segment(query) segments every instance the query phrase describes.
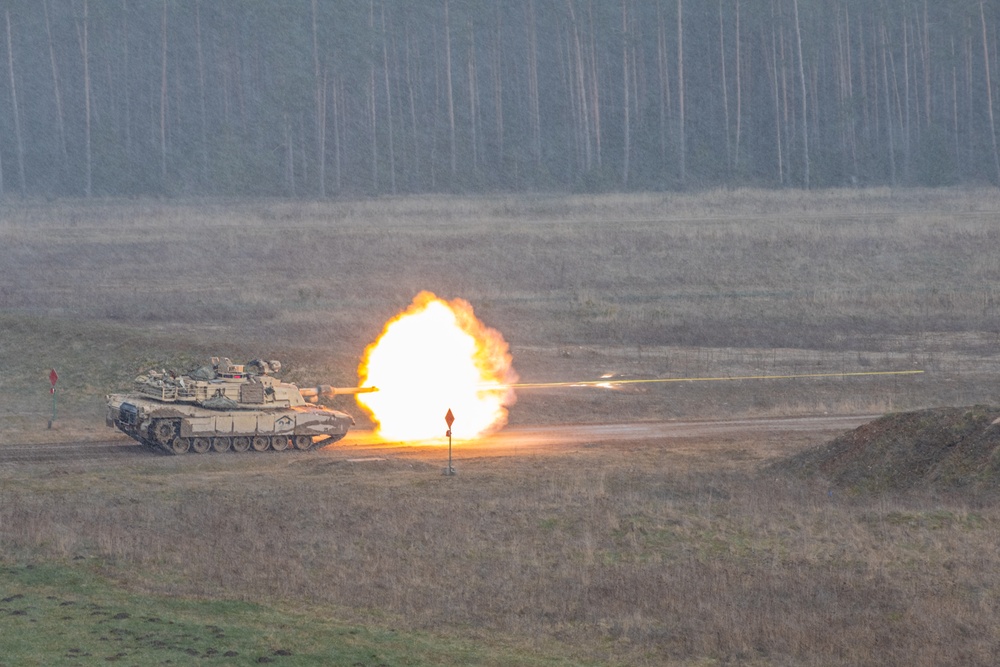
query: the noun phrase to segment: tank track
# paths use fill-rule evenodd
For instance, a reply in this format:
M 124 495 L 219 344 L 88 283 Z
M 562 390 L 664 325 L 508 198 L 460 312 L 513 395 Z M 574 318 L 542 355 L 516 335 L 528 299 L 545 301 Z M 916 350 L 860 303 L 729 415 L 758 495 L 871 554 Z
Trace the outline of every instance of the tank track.
M 289 450 L 308 451 L 316 445 L 324 446 L 339 441 L 344 435 L 332 436 L 318 443 L 314 443 L 310 435 L 297 435 L 235 434 L 231 436 L 197 437 L 180 437 L 180 420 L 168 419 L 156 419 L 150 425 L 148 433 L 144 435 L 123 424 L 117 424 L 122 431 L 149 449 L 173 455 L 180 455 L 192 452 L 197 454 L 235 452 L 239 453 L 248 452 L 284 451 Z

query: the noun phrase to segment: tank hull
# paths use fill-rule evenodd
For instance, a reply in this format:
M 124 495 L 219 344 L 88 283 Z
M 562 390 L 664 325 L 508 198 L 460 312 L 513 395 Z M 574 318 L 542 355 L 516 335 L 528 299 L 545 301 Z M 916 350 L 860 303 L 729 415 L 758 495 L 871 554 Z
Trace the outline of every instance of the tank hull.
M 345 436 L 355 421 L 345 413 L 314 405 L 307 405 L 254 409 L 211 409 L 196 404 L 177 402 L 165 403 L 137 394 L 113 394 L 108 396 L 106 422 L 147 447 L 173 454 L 236 451 L 258 451 L 295 449 L 304 450 L 338 441 Z

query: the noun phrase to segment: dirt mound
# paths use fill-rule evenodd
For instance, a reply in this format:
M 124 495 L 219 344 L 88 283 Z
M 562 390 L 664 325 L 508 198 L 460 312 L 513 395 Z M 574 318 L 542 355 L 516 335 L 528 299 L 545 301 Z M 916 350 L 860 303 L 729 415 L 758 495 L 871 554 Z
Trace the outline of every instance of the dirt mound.
M 935 490 L 968 489 L 983 491 L 1000 489 L 1000 408 L 985 406 L 941 408 L 887 415 L 842 435 L 825 445 L 805 451 L 775 464 L 772 468 L 804 476 L 822 477 L 838 487 L 861 491 L 925 489 Z

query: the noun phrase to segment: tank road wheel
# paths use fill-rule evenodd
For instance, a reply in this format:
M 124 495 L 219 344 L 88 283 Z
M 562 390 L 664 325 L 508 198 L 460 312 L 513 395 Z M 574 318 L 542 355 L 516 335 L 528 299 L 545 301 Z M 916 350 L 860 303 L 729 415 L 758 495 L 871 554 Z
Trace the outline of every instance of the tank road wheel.
M 270 443 L 269 439 L 265 436 L 257 435 L 252 438 L 251 443 L 252 446 L 255 451 L 260 452 L 266 451 L 269 447 Z
M 175 424 L 168 420 L 158 420 L 153 426 L 153 433 L 156 440 L 163 445 L 167 445 L 171 442 L 175 435 Z
M 276 451 L 282 451 L 288 448 L 289 441 L 286 436 L 275 436 L 271 438 L 271 444 L 272 448 Z
M 232 439 L 232 449 L 237 452 L 245 452 L 249 449 L 250 445 L 250 439 L 245 436 L 239 436 Z
M 215 451 L 220 453 L 228 451 L 231 445 L 231 440 L 227 437 L 214 437 L 212 440 L 212 447 Z
M 311 448 L 313 444 L 312 437 L 305 435 L 298 435 L 294 437 L 294 445 L 296 449 L 301 450 L 307 450 Z
M 196 453 L 201 454 L 208 452 L 211 447 L 211 441 L 205 437 L 197 437 L 192 440 L 191 445 L 192 450 Z
M 191 444 L 189 439 L 177 436 L 171 440 L 168 445 L 169 451 L 176 455 L 186 454 Z

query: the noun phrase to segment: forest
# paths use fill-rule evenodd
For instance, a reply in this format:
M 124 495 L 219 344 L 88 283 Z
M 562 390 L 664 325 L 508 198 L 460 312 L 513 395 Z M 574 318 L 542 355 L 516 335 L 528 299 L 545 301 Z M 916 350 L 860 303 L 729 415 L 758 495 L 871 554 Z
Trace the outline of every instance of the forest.
M 853 186 L 1000 185 L 996 116 L 1000 92 L 1000 0 L 384 0 L 3 0 L 0 8 L 0 197 L 253 196 L 324 198 L 419 193 L 670 191 L 717 187 L 811 188 Z

